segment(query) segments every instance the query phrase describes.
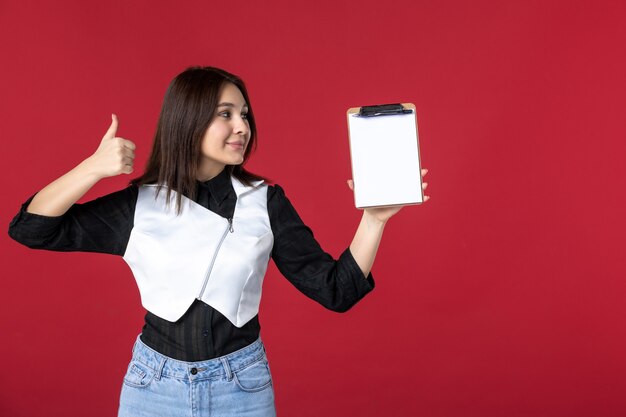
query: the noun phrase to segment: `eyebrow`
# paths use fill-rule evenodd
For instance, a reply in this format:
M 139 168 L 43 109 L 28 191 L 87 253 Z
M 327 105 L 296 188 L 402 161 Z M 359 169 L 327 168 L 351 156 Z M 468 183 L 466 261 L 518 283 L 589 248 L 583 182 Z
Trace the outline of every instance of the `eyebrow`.
M 224 103 L 219 103 L 217 107 L 230 107 L 235 108 L 236 106 L 232 103 L 226 102 L 222 102 Z M 248 106 L 249 105 L 245 104 L 244 103 L 243 108 L 247 108 Z

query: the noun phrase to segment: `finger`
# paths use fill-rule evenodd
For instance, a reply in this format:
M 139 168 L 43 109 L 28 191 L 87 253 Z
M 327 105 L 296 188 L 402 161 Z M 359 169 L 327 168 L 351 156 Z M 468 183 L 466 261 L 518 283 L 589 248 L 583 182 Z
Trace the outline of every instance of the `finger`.
M 422 169 L 421 172 L 421 176 L 423 177 L 428 173 L 428 169 Z
M 424 182 L 422 185 L 422 189 L 424 190 L 428 187 L 428 183 Z
M 131 150 L 135 150 L 136 148 L 136 146 L 132 141 L 128 140 L 124 140 L 123 142 L 123 146 Z
M 354 190 L 354 184 L 353 180 L 349 179 L 351 180 L 347 180 L 347 183 L 350 189 L 353 190 Z
M 118 120 L 116 115 L 112 113 L 112 122 L 109 128 L 105 134 L 103 138 L 103 139 L 106 138 L 110 139 L 115 137 L 118 127 Z
M 123 148 L 122 155 L 126 157 L 128 157 L 134 159 L 135 157 L 135 152 L 127 148 Z
M 135 151 L 132 149 L 128 147 L 126 147 L 122 142 L 122 147 L 119 149 L 122 155 L 126 156 L 130 156 L 134 157 L 135 155 Z
M 424 202 L 428 201 L 430 198 L 429 196 L 424 196 Z
M 126 157 L 122 159 L 122 167 L 121 172 L 124 173 L 129 173 L 133 172 L 134 164 L 134 163 L 133 159 Z

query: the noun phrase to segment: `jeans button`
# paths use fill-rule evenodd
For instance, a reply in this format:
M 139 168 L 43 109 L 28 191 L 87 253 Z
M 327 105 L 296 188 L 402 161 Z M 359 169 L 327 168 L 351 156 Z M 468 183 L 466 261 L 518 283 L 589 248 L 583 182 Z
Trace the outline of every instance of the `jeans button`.
M 196 369 L 195 367 L 191 369 L 190 372 L 192 375 L 196 375 L 198 372 L 197 367 Z

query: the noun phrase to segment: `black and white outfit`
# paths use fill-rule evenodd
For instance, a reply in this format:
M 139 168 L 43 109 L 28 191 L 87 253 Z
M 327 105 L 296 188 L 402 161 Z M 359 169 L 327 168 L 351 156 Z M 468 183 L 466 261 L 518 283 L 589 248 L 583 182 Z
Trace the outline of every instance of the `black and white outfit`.
M 199 182 L 196 202 L 182 196 L 182 214 L 176 215 L 174 200 L 167 203 L 165 189 L 156 194 L 156 186 L 132 186 L 83 204 L 74 204 L 63 216 L 51 217 L 33 214 L 25 211 L 32 198 L 26 201 L 10 224 L 9 233 L 12 238 L 31 248 L 61 251 L 81 251 L 107 253 L 122 256 L 131 268 L 140 290 L 143 305 L 147 310 L 144 327 L 137 341 L 151 351 L 176 361 L 191 362 L 214 360 L 236 353 L 258 341 L 260 330 L 258 314 L 262 283 L 269 259 L 273 259 L 280 272 L 301 292 L 329 309 L 342 312 L 349 309 L 375 287 L 372 276 L 365 277 L 348 249 L 336 260 L 322 250 L 308 227 L 303 223 L 279 185 L 269 186 L 259 182 L 247 187 L 225 171 L 207 182 Z

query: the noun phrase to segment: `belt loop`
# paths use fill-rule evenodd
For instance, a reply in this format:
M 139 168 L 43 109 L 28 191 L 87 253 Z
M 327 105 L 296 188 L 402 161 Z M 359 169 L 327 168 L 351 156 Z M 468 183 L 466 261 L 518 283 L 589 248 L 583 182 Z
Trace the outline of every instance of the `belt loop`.
M 162 357 L 156 371 L 155 379 L 158 380 L 160 380 L 163 370 L 165 364 L 167 360 L 166 358 Z
M 225 358 L 220 358 L 221 363 L 222 362 L 224 369 L 226 373 L 227 379 L 230 382 L 232 380 L 233 374 L 231 370 L 230 366 L 227 359 Z

